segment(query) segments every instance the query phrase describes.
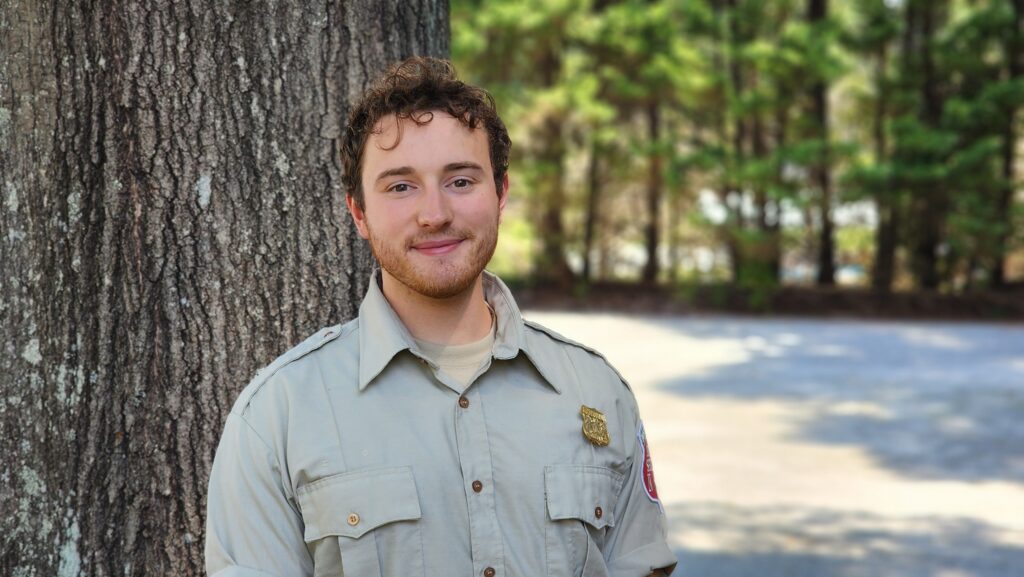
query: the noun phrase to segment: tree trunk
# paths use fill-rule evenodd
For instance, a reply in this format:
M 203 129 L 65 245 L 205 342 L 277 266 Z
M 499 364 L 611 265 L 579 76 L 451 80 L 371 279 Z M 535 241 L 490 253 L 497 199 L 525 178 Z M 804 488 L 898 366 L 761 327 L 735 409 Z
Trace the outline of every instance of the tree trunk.
M 727 248 L 730 258 L 732 282 L 739 283 L 743 279 L 746 261 L 741 239 L 744 226 L 743 203 L 745 183 L 741 181 L 739 176 L 747 159 L 744 147 L 747 140 L 745 119 L 739 110 L 734 110 L 731 115 L 724 113 L 721 128 L 724 146 L 728 140 L 730 124 L 728 120 L 732 119 L 732 150 L 727 153 L 732 161 L 726 168 L 727 173 L 724 177 L 719 194 L 727 211 L 727 219 L 724 226 Z M 723 49 L 728 56 L 728 62 L 722 61 L 727 70 L 722 70 L 723 76 L 731 85 L 725 95 L 727 102 L 734 103 L 740 101 L 744 91 L 744 72 L 738 54 L 744 40 L 741 22 L 736 13 L 737 7 L 736 0 L 725 0 L 723 7 L 727 23 L 728 37 L 723 44 Z M 731 103 L 726 108 L 733 108 Z
M 756 226 L 761 233 L 765 233 L 769 230 L 768 215 L 768 187 L 766 182 L 758 180 L 752 185 L 756 210 Z M 751 137 L 752 155 L 755 162 L 763 162 L 767 159 L 768 153 L 765 131 L 760 111 L 754 111 L 751 128 Z M 757 89 L 756 85 L 752 88 Z
M 1014 166 L 1016 161 L 1017 137 L 1016 128 L 1018 111 L 1016 107 L 1009 109 L 1003 136 L 1002 159 L 1002 175 L 1005 183 L 998 199 L 998 213 L 1003 220 L 1003 227 L 996 240 L 995 258 L 991 283 L 994 288 L 1002 288 L 1007 284 L 1006 271 L 1006 256 L 1008 252 L 1008 244 L 1013 224 L 1013 205 L 1016 188 L 1016 183 Z M 1021 79 L 1024 75 L 1024 0 L 1013 0 L 1014 16 L 1013 29 L 1006 47 L 1007 68 L 1009 79 Z
M 584 283 L 590 283 L 593 279 L 592 265 L 594 245 L 594 235 L 600 218 L 599 213 L 601 189 L 601 173 L 600 166 L 601 148 L 596 139 L 591 143 L 590 156 L 590 162 L 588 168 L 587 203 L 585 219 L 582 278 Z
M 775 224 L 768 218 L 772 208 L 772 202 L 769 198 L 768 190 L 770 181 L 757 181 L 754 185 L 754 195 L 757 212 L 756 224 L 759 235 L 759 246 L 754 247 L 753 256 L 762 282 L 775 284 L 780 281 L 781 251 L 779 245 L 779 236 L 776 231 Z M 768 144 L 768 135 L 761 112 L 755 112 L 752 119 L 751 136 L 753 157 L 758 162 L 768 161 L 772 154 Z M 776 127 L 776 148 L 781 148 L 784 142 L 785 123 L 783 119 Z M 786 117 L 784 108 L 779 108 L 776 120 Z
M 563 217 L 566 202 L 563 180 L 565 149 L 562 117 L 556 112 L 550 112 L 542 122 L 537 163 L 541 169 L 537 192 L 542 204 L 538 234 L 542 246 L 534 272 L 539 281 L 566 288 L 571 285 L 573 275 L 565 256 L 565 232 Z M 547 88 L 555 86 L 559 79 L 561 60 L 559 53 L 551 46 L 544 56 L 540 65 L 541 69 L 542 85 Z
M 673 286 L 677 284 L 679 277 L 680 269 L 682 261 L 682 238 L 679 230 L 682 222 L 683 208 L 683 190 L 676 190 L 670 197 L 668 216 L 668 229 L 669 267 L 669 281 Z
M 876 254 L 872 279 L 872 286 L 876 291 L 885 292 L 891 292 L 895 276 L 895 255 L 898 242 L 899 218 L 898 208 L 891 197 L 880 197 L 875 200 L 878 213 L 878 221 L 876 233 Z
M 364 291 L 372 259 L 350 226 L 340 189 L 338 143 L 350 99 L 391 61 L 415 53 L 443 55 L 448 51 L 447 3 L 428 0 L 383 5 L 365 0 L 302 5 L 224 0 L 202 3 L 85 3 L 48 1 L 5 4 L 0 11 L 0 249 L 0 332 L 7 351 L 0 358 L 0 528 L 4 535 L 1 575 L 202 575 L 206 480 L 223 422 L 237 393 L 260 367 L 319 327 L 352 318 Z
M 817 284 L 822 285 L 833 285 L 835 272 L 834 253 L 834 229 L 832 211 L 833 206 L 830 163 L 828 107 L 828 88 L 824 79 L 816 79 L 811 89 L 812 114 L 821 144 L 821 151 L 812 171 L 819 195 L 818 209 L 821 226 L 819 233 Z M 808 9 L 808 21 L 813 26 L 821 26 L 827 15 L 827 0 L 809 0 Z
M 919 229 L 915 240 L 913 252 L 914 271 L 919 287 L 930 290 L 937 289 L 940 283 L 939 264 L 939 246 L 942 241 L 944 223 L 947 211 L 948 200 L 943 182 L 936 181 L 915 190 L 915 214 L 919 215 Z M 939 81 L 933 56 L 932 42 L 938 23 L 938 11 L 942 8 L 932 0 L 918 0 L 909 2 L 911 6 L 917 4 L 919 11 L 918 17 L 922 81 L 921 88 L 922 107 L 920 116 L 923 124 L 932 129 L 938 128 L 941 118 L 943 104 L 938 85 Z
M 876 250 L 872 280 L 874 290 L 882 292 L 891 292 L 895 274 L 895 254 L 897 242 L 898 214 L 892 182 L 886 182 L 886 189 L 877 191 L 875 195 L 878 220 L 876 231 Z M 882 45 L 877 54 L 875 83 L 878 96 L 874 112 L 873 127 L 873 138 L 875 161 L 876 165 L 880 165 L 888 160 L 886 129 L 886 117 L 888 113 L 888 88 L 886 78 L 888 55 L 886 47 Z
M 772 249 L 771 275 L 777 283 L 782 283 L 782 260 L 783 254 L 781 229 L 782 225 L 782 202 L 777 197 L 772 204 L 774 214 L 772 219 L 766 222 Z M 786 146 L 788 141 L 789 119 L 790 113 L 788 107 L 781 107 L 776 110 L 773 129 L 774 135 L 774 145 L 777 150 L 783 150 Z M 783 171 L 784 165 L 781 160 L 776 163 L 774 178 L 776 186 L 781 189 L 785 187 Z
M 660 138 L 661 122 L 659 104 L 656 99 L 652 99 L 647 105 L 646 110 L 649 142 L 651 146 L 646 199 L 647 219 L 644 230 L 645 234 L 646 260 L 642 273 L 642 281 L 646 284 L 655 284 L 660 271 L 659 254 L 661 207 L 663 191 L 662 156 Z

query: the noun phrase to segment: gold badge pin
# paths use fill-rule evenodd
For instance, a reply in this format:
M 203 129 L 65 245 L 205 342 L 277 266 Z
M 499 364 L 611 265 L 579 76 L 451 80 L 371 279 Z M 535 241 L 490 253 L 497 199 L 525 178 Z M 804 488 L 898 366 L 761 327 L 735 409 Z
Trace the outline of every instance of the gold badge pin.
M 605 415 L 595 409 L 582 405 L 580 411 L 583 421 L 582 432 L 586 439 L 596 446 L 607 446 L 610 442 Z

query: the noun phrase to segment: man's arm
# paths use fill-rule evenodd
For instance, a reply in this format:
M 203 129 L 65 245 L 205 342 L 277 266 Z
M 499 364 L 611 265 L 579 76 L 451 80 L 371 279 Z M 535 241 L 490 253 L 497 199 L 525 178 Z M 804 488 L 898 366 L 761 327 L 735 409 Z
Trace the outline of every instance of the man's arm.
M 615 509 L 616 523 L 609 531 L 603 553 L 608 562 L 609 574 L 614 577 L 660 577 L 671 574 L 678 560 L 667 544 L 667 521 L 653 485 L 653 476 L 647 446 L 641 434 L 633 440 L 634 452 L 630 468 Z M 648 481 L 645 485 L 644 474 L 648 474 Z
M 207 574 L 213 577 L 285 577 L 311 575 L 313 566 L 303 539 L 303 523 L 283 476 L 282 469 L 273 451 L 241 415 L 233 412 L 228 417 L 212 468 L 207 499 L 205 558 Z

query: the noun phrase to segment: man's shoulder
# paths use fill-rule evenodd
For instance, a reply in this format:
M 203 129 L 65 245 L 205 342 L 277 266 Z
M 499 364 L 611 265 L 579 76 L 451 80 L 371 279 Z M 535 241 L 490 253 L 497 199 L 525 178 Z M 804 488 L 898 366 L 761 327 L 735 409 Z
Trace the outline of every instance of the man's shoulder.
M 598 351 L 588 346 L 567 337 L 548 327 L 534 321 L 523 319 L 524 324 L 528 329 L 532 329 L 534 335 L 540 334 L 547 337 L 556 346 L 564 346 L 581 349 L 604 360 L 604 357 Z
M 527 337 L 531 342 L 532 348 L 557 348 L 564 351 L 574 364 L 582 362 L 583 366 L 575 366 L 575 370 L 591 372 L 595 371 L 608 373 L 631 391 L 629 383 L 604 355 L 595 349 L 589 346 L 567 337 L 548 327 L 536 322 L 524 319 L 523 321 L 526 328 Z
M 357 332 L 359 324 L 357 318 L 343 324 L 339 324 L 323 328 L 312 334 L 301 342 L 277 357 L 274 361 L 262 368 L 258 369 L 255 375 L 241 392 L 235 402 L 232 412 L 243 413 L 253 400 L 275 381 L 274 377 L 283 372 L 290 370 L 319 354 L 330 343 L 342 343 L 346 341 Z

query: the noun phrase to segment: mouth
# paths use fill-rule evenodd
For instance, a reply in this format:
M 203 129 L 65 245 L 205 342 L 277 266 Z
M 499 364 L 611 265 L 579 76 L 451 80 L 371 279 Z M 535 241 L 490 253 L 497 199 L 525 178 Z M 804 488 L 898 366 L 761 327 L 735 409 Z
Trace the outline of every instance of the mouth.
M 412 248 L 425 255 L 439 255 L 446 254 L 453 251 L 462 243 L 464 239 L 458 238 L 446 239 L 426 241 L 413 244 Z

